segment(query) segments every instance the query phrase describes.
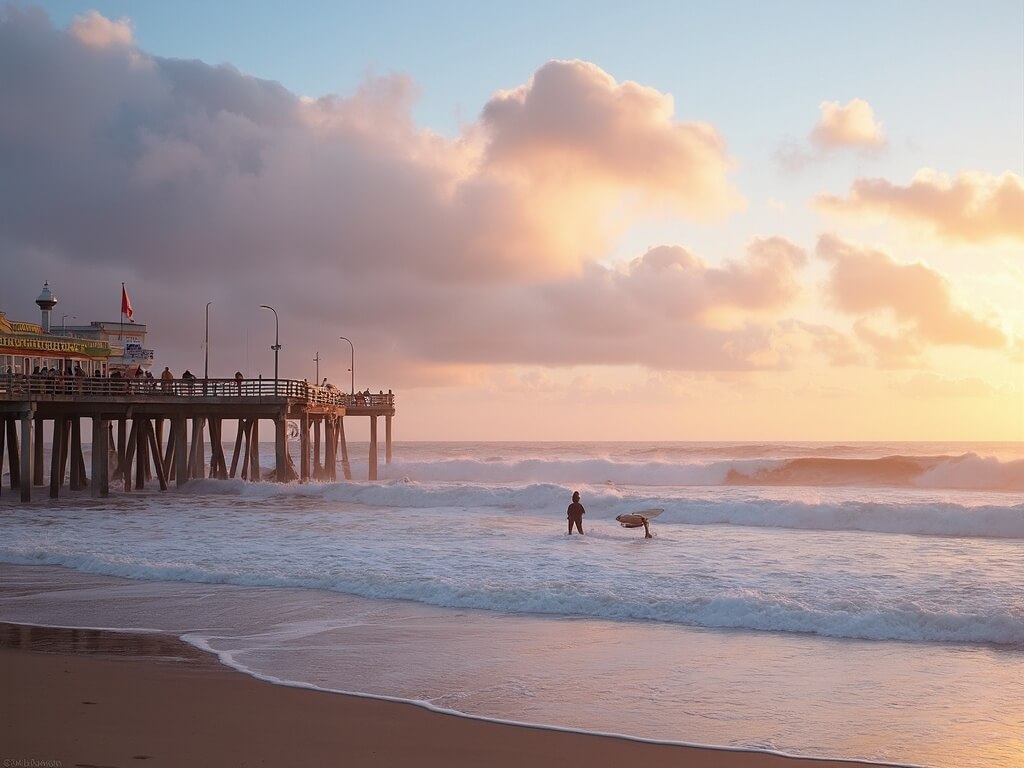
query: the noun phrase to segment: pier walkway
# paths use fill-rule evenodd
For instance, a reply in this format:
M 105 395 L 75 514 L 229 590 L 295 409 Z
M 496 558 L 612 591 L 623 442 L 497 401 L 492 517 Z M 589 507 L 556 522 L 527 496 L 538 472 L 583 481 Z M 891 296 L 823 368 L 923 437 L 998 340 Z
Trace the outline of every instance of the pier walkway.
M 351 394 L 301 381 L 280 379 L 183 379 L 165 380 L 5 374 L 0 379 L 0 470 L 6 453 L 11 490 L 18 489 L 22 501 L 31 501 L 33 486 L 49 486 L 49 496 L 57 499 L 66 479 L 71 490 L 89 487 L 93 496 L 108 496 L 111 483 L 122 483 L 126 491 L 145 488 L 145 482 L 155 477 L 164 491 L 172 480 L 180 486 L 192 478 L 234 478 L 238 471 L 243 479 L 259 481 L 259 422 L 272 421 L 275 435 L 275 467 L 272 478 L 280 482 L 336 479 L 339 451 L 345 479 L 352 479 L 344 426 L 344 416 L 364 416 L 370 418 L 369 480 L 377 480 L 378 417 L 385 417 L 385 457 L 390 464 L 392 453 L 392 420 L 395 414 L 394 394 Z M 230 466 L 223 448 L 223 420 L 238 420 Z M 87 476 L 82 443 L 82 419 L 91 419 L 91 472 Z M 296 472 L 289 450 L 288 420 L 298 421 L 299 468 Z M 45 477 L 44 441 L 47 430 L 52 435 L 49 479 Z M 207 435 L 210 446 L 209 462 L 206 455 Z

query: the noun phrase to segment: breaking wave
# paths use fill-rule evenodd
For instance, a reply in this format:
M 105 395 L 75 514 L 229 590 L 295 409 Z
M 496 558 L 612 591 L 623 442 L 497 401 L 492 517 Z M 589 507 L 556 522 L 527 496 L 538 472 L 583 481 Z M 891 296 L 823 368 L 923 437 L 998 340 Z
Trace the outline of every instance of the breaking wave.
M 963 455 L 917 456 L 896 455 L 878 458 L 805 457 L 782 459 L 738 459 L 693 463 L 660 460 L 639 462 L 600 458 L 565 460 L 528 459 L 514 460 L 457 458 L 438 461 L 400 462 L 384 469 L 384 476 L 396 479 L 406 476 L 415 480 L 502 482 L 561 482 L 611 483 L 622 485 L 679 485 L 712 486 L 720 485 L 849 487 L 935 488 L 1005 491 L 1024 491 L 1024 460 L 1003 461 L 968 453 Z

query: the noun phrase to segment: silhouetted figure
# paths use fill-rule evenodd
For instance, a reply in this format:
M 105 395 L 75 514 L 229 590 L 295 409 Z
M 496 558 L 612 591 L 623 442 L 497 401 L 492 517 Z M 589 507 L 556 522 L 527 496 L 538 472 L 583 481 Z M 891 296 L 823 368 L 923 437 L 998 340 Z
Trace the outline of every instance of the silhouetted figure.
M 580 535 L 584 535 L 582 524 L 585 508 L 579 503 L 580 495 L 578 491 L 575 491 L 572 496 L 572 503 L 567 507 L 568 530 L 568 535 L 572 535 L 573 527 L 575 525 Z

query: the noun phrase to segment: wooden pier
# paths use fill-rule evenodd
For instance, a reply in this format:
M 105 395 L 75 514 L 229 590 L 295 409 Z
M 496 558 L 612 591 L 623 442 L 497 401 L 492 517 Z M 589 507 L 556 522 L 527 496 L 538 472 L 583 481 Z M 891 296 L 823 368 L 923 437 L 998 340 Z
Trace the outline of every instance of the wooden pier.
M 162 491 L 172 482 L 180 486 L 194 478 L 243 478 L 254 482 L 261 479 L 258 452 L 260 422 L 271 421 L 275 437 L 275 468 L 272 479 L 281 482 L 336 481 L 339 453 L 345 479 L 352 479 L 344 423 L 345 416 L 364 416 L 370 418 L 369 480 L 378 479 L 377 424 L 380 416 L 385 417 L 385 456 L 388 464 L 392 457 L 392 420 L 395 414 L 394 394 L 354 395 L 300 381 L 264 379 L 192 379 L 158 380 L 0 374 L 0 471 L 7 455 L 11 490 L 18 489 L 22 502 L 32 501 L 32 488 L 49 485 L 49 497 L 57 498 L 66 480 L 71 491 L 89 487 L 93 497 L 107 497 L 112 484 L 138 490 L 155 477 Z M 299 422 L 299 466 L 297 471 L 289 453 L 288 420 Z M 223 446 L 223 421 L 238 421 L 230 467 Z M 91 419 L 91 466 L 87 472 L 82 442 L 82 419 Z M 49 478 L 45 475 L 44 442 L 46 422 L 51 422 L 52 435 Z M 208 435 L 210 456 L 205 455 Z

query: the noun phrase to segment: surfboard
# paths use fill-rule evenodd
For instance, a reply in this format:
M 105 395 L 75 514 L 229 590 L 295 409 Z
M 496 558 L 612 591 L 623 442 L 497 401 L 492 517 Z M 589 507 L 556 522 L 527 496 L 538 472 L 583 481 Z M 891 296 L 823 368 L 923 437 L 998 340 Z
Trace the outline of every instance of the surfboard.
M 659 515 L 664 512 L 664 508 L 652 508 L 630 513 L 620 514 L 615 518 L 624 528 L 633 528 L 642 527 L 645 521 L 649 521 L 655 518 Z

